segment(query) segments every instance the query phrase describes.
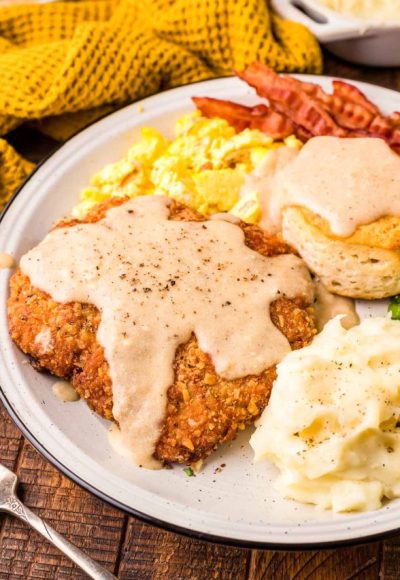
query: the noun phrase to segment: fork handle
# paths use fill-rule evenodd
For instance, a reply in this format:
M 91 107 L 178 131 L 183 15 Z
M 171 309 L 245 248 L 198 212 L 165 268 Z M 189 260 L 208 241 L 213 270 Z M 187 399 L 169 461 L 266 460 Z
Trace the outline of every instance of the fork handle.
M 90 577 L 96 580 L 109 580 L 117 578 L 81 551 L 62 536 L 55 530 L 23 504 L 16 496 L 10 496 L 0 507 L 0 511 L 4 511 L 15 516 L 29 525 L 60 550 L 73 562 L 83 570 Z

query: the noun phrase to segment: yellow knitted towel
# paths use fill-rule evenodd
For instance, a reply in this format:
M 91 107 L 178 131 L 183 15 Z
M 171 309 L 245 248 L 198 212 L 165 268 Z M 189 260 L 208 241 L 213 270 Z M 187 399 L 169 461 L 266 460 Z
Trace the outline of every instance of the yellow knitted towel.
M 62 140 L 105 112 L 162 89 L 216 76 L 231 74 L 233 69 L 241 69 L 254 60 L 265 62 L 277 70 L 321 72 L 322 65 L 321 54 L 317 43 L 310 33 L 300 25 L 282 20 L 269 11 L 267 0 L 91 0 L 80 2 L 63 2 L 40 5 L 22 5 L 0 9 L 0 137 L 27 120 L 34 123 L 41 131 Z M 4 204 L 20 181 L 28 174 L 32 166 L 17 154 L 6 141 L 0 139 L 0 206 Z

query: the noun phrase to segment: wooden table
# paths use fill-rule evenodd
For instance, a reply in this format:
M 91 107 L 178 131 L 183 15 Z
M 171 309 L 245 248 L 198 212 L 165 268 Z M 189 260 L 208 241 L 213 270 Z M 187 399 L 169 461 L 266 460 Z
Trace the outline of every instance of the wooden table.
M 0 412 L 0 461 L 16 471 L 20 479 L 20 494 L 27 505 L 42 516 L 61 533 L 121 578 L 150 579 L 191 579 L 204 580 L 213 579 L 309 579 L 374 579 L 380 577 L 389 580 L 400 578 L 400 540 L 393 539 L 352 548 L 322 551 L 303 551 L 287 553 L 229 548 L 189 539 L 142 523 L 133 517 L 129 517 L 92 496 L 64 477 L 37 453 L 23 437 L 1 407 Z M 56 550 L 16 519 L 0 515 L 0 580 L 19 578 L 47 578 L 51 579 L 84 578 L 83 574 Z M 348 77 L 400 89 L 400 71 L 354 67 L 327 56 L 325 70 L 326 74 Z M 12 136 L 12 140 L 19 150 L 36 161 L 55 144 L 25 129 L 20 129 Z

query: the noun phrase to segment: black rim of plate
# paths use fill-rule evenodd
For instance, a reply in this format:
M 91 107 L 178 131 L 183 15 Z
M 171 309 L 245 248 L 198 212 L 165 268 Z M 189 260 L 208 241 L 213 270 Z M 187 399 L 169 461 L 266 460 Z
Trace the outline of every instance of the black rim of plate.
M 222 545 L 228 546 L 262 550 L 301 551 L 328 549 L 365 544 L 391 537 L 400 532 L 400 527 L 368 536 L 344 540 L 309 543 L 305 544 L 292 543 L 258 542 L 231 538 L 198 531 L 171 523 L 146 514 L 126 505 L 101 491 L 65 466 L 60 460 L 47 450 L 46 446 L 35 437 L 19 416 L 17 411 L 7 398 L 0 384 L 0 398 L 12 420 L 24 436 L 42 456 L 64 475 L 82 488 L 119 510 L 148 524 L 156 526 L 164 530 L 180 534 L 190 538 Z M 194 86 L 208 81 L 235 78 L 227 76 L 189 83 L 180 87 L 155 92 L 103 116 L 88 125 L 73 135 L 63 143 L 55 147 L 54 151 L 44 157 L 16 190 L 0 214 L 0 225 L 6 214 L 17 197 L 37 171 L 57 152 L 72 139 L 90 127 L 108 117 L 158 94 L 169 92 L 185 86 Z M 369 84 L 373 86 L 389 90 L 385 87 Z M 319 78 L 319 75 L 307 75 Z M 348 80 L 354 82 L 353 78 Z

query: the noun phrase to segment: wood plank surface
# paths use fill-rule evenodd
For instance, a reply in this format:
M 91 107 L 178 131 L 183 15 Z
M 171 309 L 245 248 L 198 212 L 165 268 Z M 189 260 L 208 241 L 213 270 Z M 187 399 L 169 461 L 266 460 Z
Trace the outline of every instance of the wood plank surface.
M 381 544 L 375 543 L 374 544 L 347 549 L 288 553 L 278 552 L 266 552 L 252 551 L 248 577 L 252 580 L 263 580 L 276 579 L 317 580 L 321 578 L 328 580 L 362 578 L 366 580 L 373 580 L 379 577 Z
M 18 475 L 20 483 L 19 492 L 21 499 L 60 533 L 101 563 L 111 571 L 115 569 L 122 542 L 126 519 L 122 513 L 99 500 L 64 477 L 46 461 L 25 440 L 17 456 L 17 463 L 14 468 Z M 24 523 L 7 516 L 3 518 L 0 539 L 0 578 L 78 578 L 83 577 L 81 572 L 55 548 L 35 533 L 31 532 Z
M 387 580 L 398 580 L 400 577 L 400 538 L 394 538 L 394 539 L 385 541 L 383 544 L 382 561 L 381 577 Z
M 137 577 L 137 572 L 142 580 L 158 579 L 167 579 L 189 578 L 199 580 L 217 579 L 230 580 L 245 578 L 250 558 L 250 550 L 221 547 L 210 543 L 196 541 L 168 532 L 148 526 L 130 518 L 128 529 L 121 556 L 120 577 L 132 579 Z
M 238 580 L 315 580 L 374 579 L 397 580 L 400 576 L 400 539 L 394 539 L 362 546 L 335 550 L 292 552 L 255 551 L 219 546 L 186 538 L 142 523 L 103 503 L 62 476 L 25 441 L 0 404 L 0 462 L 17 471 L 20 481 L 20 495 L 30 508 L 42 516 L 62 534 L 121 578 L 147 580 L 153 579 Z M 0 580 L 85 578 L 74 565 L 22 523 L 1 514 L 0 519 Z M 362 80 L 393 88 L 400 88 L 400 71 L 396 69 L 376 69 L 352 66 L 327 55 L 325 74 Z M 34 161 L 38 161 L 54 147 L 55 143 L 24 127 L 13 133 L 11 140 L 17 149 Z

